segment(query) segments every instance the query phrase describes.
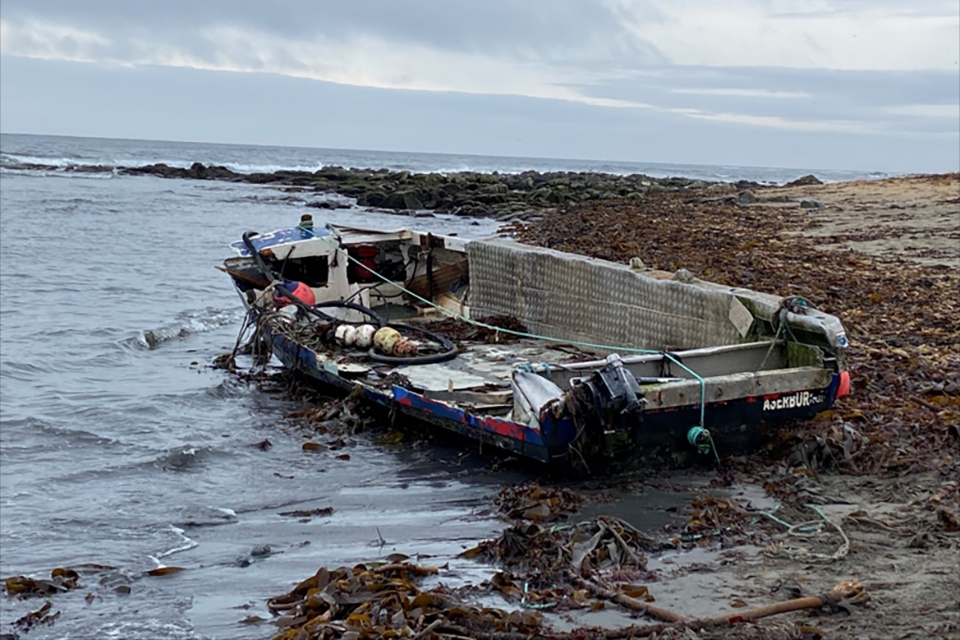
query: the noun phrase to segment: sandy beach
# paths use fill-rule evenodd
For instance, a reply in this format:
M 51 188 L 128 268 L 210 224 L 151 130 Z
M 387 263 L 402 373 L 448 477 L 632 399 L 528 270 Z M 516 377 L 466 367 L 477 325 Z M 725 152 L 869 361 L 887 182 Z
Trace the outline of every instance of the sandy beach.
M 960 174 L 944 174 L 869 181 L 858 181 L 819 185 L 774 188 L 758 190 L 757 195 L 761 198 L 781 196 L 795 200 L 810 199 L 819 201 L 823 205 L 814 216 L 816 225 L 803 231 L 809 236 L 822 239 L 822 248 L 851 249 L 876 256 L 892 258 L 903 257 L 927 265 L 944 265 L 960 269 Z

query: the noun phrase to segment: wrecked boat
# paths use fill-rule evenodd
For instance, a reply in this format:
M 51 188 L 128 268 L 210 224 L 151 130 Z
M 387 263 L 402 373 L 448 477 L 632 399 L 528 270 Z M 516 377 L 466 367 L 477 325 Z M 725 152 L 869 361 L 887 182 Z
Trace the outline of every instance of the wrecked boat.
M 393 417 L 404 416 L 541 463 L 616 468 L 687 465 L 756 449 L 772 431 L 825 410 L 851 389 L 844 357 L 847 341 L 841 321 L 797 297 L 783 297 L 699 280 L 683 270 L 671 273 L 645 268 L 639 259 L 628 265 L 521 244 L 506 236 L 470 239 L 406 229 L 388 231 L 329 225 L 315 228 L 309 214 L 296 227 L 265 233 L 246 232 L 220 268 L 231 276 L 257 340 L 287 368 L 315 382 L 387 408 Z

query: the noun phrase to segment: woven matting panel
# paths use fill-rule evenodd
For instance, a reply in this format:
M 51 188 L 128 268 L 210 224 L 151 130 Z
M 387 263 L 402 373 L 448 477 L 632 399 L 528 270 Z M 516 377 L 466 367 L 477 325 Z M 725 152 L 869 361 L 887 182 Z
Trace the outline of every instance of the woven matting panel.
M 619 264 L 520 244 L 512 241 L 498 239 L 471 242 L 467 245 L 470 273 L 470 315 L 475 318 L 497 315 L 515 316 L 533 333 L 560 339 L 603 345 L 658 350 L 674 350 L 739 343 L 743 339 L 731 319 L 731 306 L 736 298 L 730 293 L 704 289 L 692 283 L 656 279 Z

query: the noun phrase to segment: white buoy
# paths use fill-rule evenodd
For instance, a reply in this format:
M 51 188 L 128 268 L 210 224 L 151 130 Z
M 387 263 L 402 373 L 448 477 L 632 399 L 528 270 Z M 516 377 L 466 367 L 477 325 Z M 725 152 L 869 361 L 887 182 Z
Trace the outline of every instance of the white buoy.
M 344 333 L 343 340 L 345 345 L 349 347 L 354 346 L 356 341 L 357 333 L 357 328 L 352 325 L 347 325 Z
M 357 328 L 356 345 L 359 348 L 367 349 L 372 345 L 374 336 L 377 328 L 369 324 L 364 324 Z

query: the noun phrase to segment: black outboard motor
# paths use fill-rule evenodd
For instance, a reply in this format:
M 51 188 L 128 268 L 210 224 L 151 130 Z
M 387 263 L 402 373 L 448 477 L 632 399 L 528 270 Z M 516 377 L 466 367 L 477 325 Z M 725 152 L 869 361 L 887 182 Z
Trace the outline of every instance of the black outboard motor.
M 578 412 L 583 432 L 583 443 L 592 454 L 614 456 L 629 449 L 633 441 L 633 433 L 642 423 L 642 413 L 646 402 L 635 377 L 623 364 L 617 353 L 607 357 L 607 364 L 602 370 L 594 372 L 588 379 L 581 380 L 577 385 Z

